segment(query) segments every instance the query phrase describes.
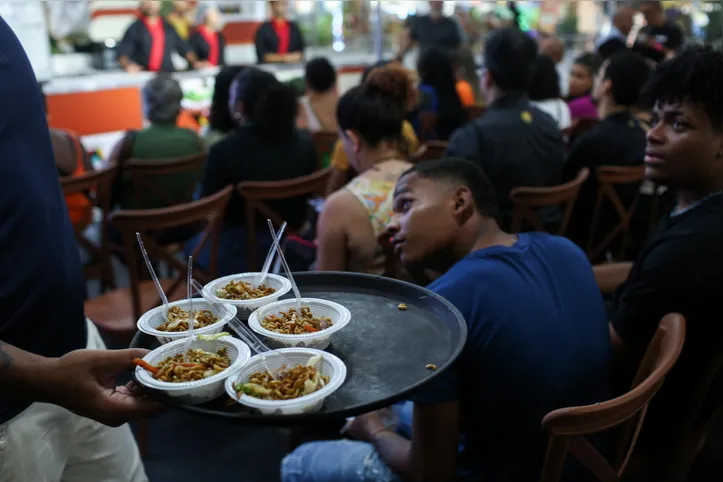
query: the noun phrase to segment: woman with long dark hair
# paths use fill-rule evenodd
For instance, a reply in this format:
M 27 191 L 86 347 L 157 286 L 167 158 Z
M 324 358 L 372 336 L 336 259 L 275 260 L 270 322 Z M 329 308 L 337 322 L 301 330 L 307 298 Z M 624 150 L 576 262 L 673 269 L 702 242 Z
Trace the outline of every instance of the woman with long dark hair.
M 211 147 L 203 179 L 201 192 L 202 196 L 208 196 L 230 185 L 236 185 L 244 181 L 282 181 L 310 174 L 316 170 L 316 154 L 311 136 L 306 132 L 297 130 L 295 126 L 298 109 L 298 98 L 294 89 L 281 83 L 270 73 L 251 67 L 246 67 L 232 82 L 229 95 L 229 107 L 237 127 L 224 138 Z M 226 210 L 219 250 L 220 275 L 241 272 L 247 269 L 246 262 L 245 230 L 246 226 L 245 202 L 235 191 Z M 289 228 L 299 229 L 306 220 L 306 198 L 295 198 L 267 202 L 268 206 L 288 223 Z M 259 238 L 257 251 L 263 259 L 270 244 L 265 218 L 257 216 Z
M 445 50 L 435 46 L 430 46 L 425 49 L 420 56 L 417 69 L 420 77 L 420 84 L 418 89 L 422 97 L 420 107 L 420 112 L 431 112 L 437 114 L 437 120 L 434 131 L 438 140 L 448 140 L 452 133 L 467 121 L 467 113 L 463 106 L 458 94 L 456 85 L 457 81 L 455 68 L 453 59 L 450 53 Z M 417 125 L 417 134 L 427 134 L 420 132 L 421 125 Z
M 222 69 L 216 76 L 214 86 L 214 91 L 210 111 L 208 128 L 203 135 L 204 140 L 208 146 L 213 144 L 223 138 L 237 126 L 237 123 L 232 119 L 229 104 L 229 92 L 233 79 L 245 68 L 241 66 L 230 66 Z

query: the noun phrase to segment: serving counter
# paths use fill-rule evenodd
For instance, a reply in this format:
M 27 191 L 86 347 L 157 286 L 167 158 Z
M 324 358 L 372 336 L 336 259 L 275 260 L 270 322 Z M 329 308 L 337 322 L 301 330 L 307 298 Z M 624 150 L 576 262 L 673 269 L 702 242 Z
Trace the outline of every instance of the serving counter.
M 42 86 L 47 99 L 50 127 L 68 129 L 78 132 L 88 150 L 98 149 L 106 155 L 114 143 L 129 129 L 141 129 L 144 125 L 141 88 L 155 74 L 147 72 L 129 74 L 123 71 L 95 71 L 86 68 L 86 74 L 57 77 Z M 357 84 L 365 67 L 376 62 L 376 56 L 369 53 L 320 52 L 307 52 L 307 59 L 323 54 L 336 66 L 339 73 L 338 82 L 340 93 Z M 185 94 L 192 92 L 206 92 L 204 98 L 196 101 L 201 105 L 193 105 L 194 99 L 184 98 L 184 107 L 196 109 L 208 106 L 209 98 L 208 93 L 212 92 L 215 78 L 219 67 L 193 71 L 177 72 L 172 74 L 179 82 Z M 282 82 L 304 77 L 304 67 L 300 64 L 290 65 L 263 65 L 259 67 L 272 73 Z

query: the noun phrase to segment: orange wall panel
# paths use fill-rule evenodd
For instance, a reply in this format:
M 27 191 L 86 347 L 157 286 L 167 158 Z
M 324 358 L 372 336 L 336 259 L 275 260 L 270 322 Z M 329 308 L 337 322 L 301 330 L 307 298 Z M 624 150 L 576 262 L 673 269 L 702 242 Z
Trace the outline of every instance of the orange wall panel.
M 119 89 L 61 94 L 52 94 L 47 97 L 50 127 L 74 130 L 78 135 L 87 135 L 131 129 L 139 129 L 143 127 L 143 116 L 140 90 L 136 87 L 130 87 Z

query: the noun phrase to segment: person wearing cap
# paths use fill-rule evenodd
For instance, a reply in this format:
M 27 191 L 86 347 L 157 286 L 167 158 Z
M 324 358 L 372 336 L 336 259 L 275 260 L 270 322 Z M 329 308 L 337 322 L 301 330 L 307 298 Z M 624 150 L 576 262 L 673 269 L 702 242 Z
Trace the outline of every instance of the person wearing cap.
M 225 65 L 225 38 L 223 34 L 220 30 L 221 24 L 221 13 L 214 2 L 208 2 L 199 4 L 196 11 L 197 21 L 197 25 L 195 30 L 191 35 L 189 42 L 191 48 L 198 60 L 200 65 L 204 67 L 219 66 Z
M 444 1 L 429 1 L 430 13 L 427 15 L 415 16 L 408 19 L 405 30 L 401 48 L 396 57 L 397 61 L 402 61 L 405 55 L 416 45 L 422 50 L 426 47 L 432 45 L 455 51 L 462 45 L 463 37 L 463 30 L 457 21 L 443 14 Z
M 172 60 L 172 53 L 177 53 L 186 59 L 193 66 L 197 66 L 197 60 L 196 56 L 170 23 L 160 16 L 160 0 L 144 0 L 140 2 L 138 19 L 132 23 L 126 31 L 118 47 L 118 60 L 123 69 L 130 73 L 145 71 L 159 72 L 157 71 L 171 72 L 175 70 Z
M 78 246 L 61 190 L 41 94 L 31 65 L 21 43 L 0 15 L 0 106 L 0 177 L 4 180 L 0 206 L 2 225 L 0 234 L 0 293 L 3 315 L 0 319 L 0 482 L 37 481 L 105 481 L 148 482 L 135 440 L 126 421 L 151 415 L 161 405 L 143 396 L 134 384 L 116 387 L 115 376 L 133 368 L 132 359 L 145 356 L 149 351 L 139 349 L 107 350 L 95 326 L 85 318 L 83 310 L 84 284 Z
M 298 63 L 303 60 L 305 45 L 303 34 L 297 24 L 287 19 L 288 9 L 288 0 L 270 0 L 269 4 L 271 9 L 272 18 L 261 25 L 255 34 L 255 45 L 258 63 Z

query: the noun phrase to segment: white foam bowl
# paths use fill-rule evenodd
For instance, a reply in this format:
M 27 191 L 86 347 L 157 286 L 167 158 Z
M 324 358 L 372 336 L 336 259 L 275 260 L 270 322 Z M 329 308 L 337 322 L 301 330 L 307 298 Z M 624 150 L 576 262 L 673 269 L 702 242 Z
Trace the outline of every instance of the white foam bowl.
M 262 307 L 252 313 L 248 321 L 249 327 L 255 332 L 265 337 L 270 347 L 275 348 L 302 347 L 323 350 L 330 344 L 332 334 L 344 328 L 350 322 L 351 314 L 347 308 L 337 303 L 325 300 L 312 298 L 301 298 L 301 307 L 310 307 L 312 315 L 316 318 L 327 317 L 332 321 L 332 326 L 318 332 L 296 335 L 279 333 L 264 328 L 261 324 L 261 320 L 270 315 L 281 316 L 281 313 L 296 307 L 296 298 L 274 302 Z
M 204 288 L 204 294 L 214 300 L 232 305 L 237 308 L 239 318 L 246 320 L 253 311 L 265 305 L 275 302 L 282 296 L 291 290 L 291 283 L 287 278 L 274 274 L 269 273 L 264 281 L 264 284 L 276 290 L 273 294 L 263 297 L 247 300 L 233 300 L 217 297 L 215 292 L 231 282 L 244 281 L 256 286 L 262 273 L 254 272 L 230 275 L 217 279 L 207 284 Z
M 145 312 L 138 321 L 137 326 L 140 331 L 147 334 L 155 336 L 162 345 L 188 336 L 188 331 L 172 332 L 160 331 L 156 329 L 167 320 L 164 317 L 164 307 L 161 306 Z M 200 335 L 209 335 L 220 333 L 228 322 L 233 318 L 236 313 L 235 308 L 227 303 L 220 303 L 215 307 L 206 301 L 201 299 L 193 299 L 193 311 L 206 310 L 210 310 L 214 315 L 219 317 L 219 321 L 211 325 L 201 328 L 195 329 L 193 334 Z M 169 307 L 178 306 L 187 311 L 189 307 L 188 299 L 169 303 Z
M 161 392 L 179 403 L 192 405 L 206 402 L 214 399 L 224 393 L 224 381 L 242 368 L 249 359 L 251 354 L 248 346 L 241 341 L 230 336 L 226 336 L 215 340 L 208 341 L 195 339 L 191 344 L 190 348 L 199 349 L 215 353 L 221 348 L 226 347 L 231 364 L 227 369 L 213 376 L 198 381 L 172 383 L 154 379 L 151 373 L 141 367 L 136 367 L 136 378 L 141 385 Z M 148 354 L 142 359 L 152 365 L 156 365 L 169 357 L 184 352 L 187 348 L 187 340 L 183 339 L 163 345 Z
M 285 415 L 316 412 L 322 408 L 325 399 L 341 387 L 345 380 L 347 371 L 345 364 L 336 356 L 319 350 L 307 348 L 286 348 L 272 351 L 254 356 L 247 363 L 238 373 L 226 379 L 225 388 L 228 395 L 239 404 L 255 409 L 266 415 L 278 414 Z M 322 361 L 317 367 L 322 375 L 329 377 L 329 383 L 312 394 L 289 400 L 264 400 L 243 394 L 239 398 L 233 386 L 238 382 L 244 383 L 248 382 L 251 374 L 268 369 L 272 371 L 278 369 L 285 363 L 284 359 L 273 354 L 283 354 L 290 364 L 289 369 L 299 364 L 306 364 L 311 357 L 318 355 L 322 355 Z

